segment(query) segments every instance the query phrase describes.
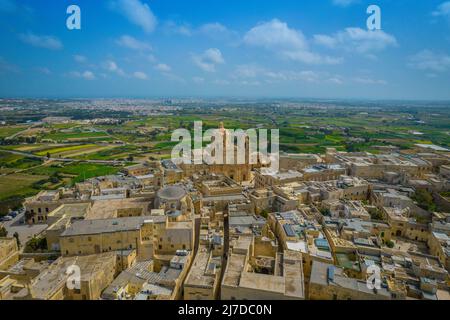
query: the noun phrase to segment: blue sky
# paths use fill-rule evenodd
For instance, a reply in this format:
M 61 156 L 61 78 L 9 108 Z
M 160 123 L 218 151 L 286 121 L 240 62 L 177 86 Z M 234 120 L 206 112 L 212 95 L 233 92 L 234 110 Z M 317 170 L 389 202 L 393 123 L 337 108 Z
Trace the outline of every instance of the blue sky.
M 29 0 L 0 0 L 0 97 L 165 97 L 186 96 L 349 98 L 450 100 L 450 2 L 429 0 L 385 0 L 381 1 L 345 0 L 300 1 L 294 0 Z M 371 4 L 379 5 L 382 11 L 382 31 L 367 31 L 367 7 Z M 81 8 L 81 30 L 68 30 L 66 26 L 66 8 L 74 3 Z

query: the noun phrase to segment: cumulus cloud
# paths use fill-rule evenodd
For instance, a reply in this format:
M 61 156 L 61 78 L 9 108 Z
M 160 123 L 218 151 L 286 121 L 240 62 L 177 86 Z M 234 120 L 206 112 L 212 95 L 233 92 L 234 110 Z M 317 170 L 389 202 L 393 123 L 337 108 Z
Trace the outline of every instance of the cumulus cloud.
M 189 24 L 183 23 L 178 23 L 174 21 L 170 20 L 166 21 L 164 25 L 164 29 L 165 33 L 170 34 L 180 35 L 187 36 L 192 36 L 193 32 Z
M 162 63 L 158 64 L 154 67 L 157 70 L 161 72 L 170 72 L 172 70 L 170 66 L 166 64 Z
M 63 48 L 63 45 L 61 41 L 57 38 L 53 36 L 43 35 L 37 35 L 31 32 L 27 32 L 29 33 L 19 35 L 20 40 L 27 44 L 28 44 L 35 47 L 43 48 L 53 50 L 59 50 Z
M 49 68 L 45 67 L 36 67 L 35 70 L 39 73 L 46 75 L 48 75 L 52 74 L 52 73 Z
M 132 23 L 142 28 L 145 32 L 149 33 L 153 32 L 157 24 L 157 19 L 148 5 L 149 4 L 144 3 L 139 0 L 113 0 L 110 4 L 111 8 L 117 12 L 121 13 L 125 17 Z
M 379 79 L 373 79 L 369 77 L 357 77 L 353 79 L 356 83 L 370 85 L 386 85 L 387 83 L 387 81 Z
M 439 5 L 436 10 L 432 12 L 432 15 L 437 17 L 442 16 L 450 18 L 450 0 Z
M 192 79 L 194 83 L 200 84 L 204 83 L 205 79 L 201 77 L 193 77 Z
M 297 71 L 289 70 L 275 71 L 264 68 L 257 65 L 241 65 L 236 67 L 230 77 L 239 84 L 247 83 L 248 84 L 252 82 L 251 79 L 258 79 L 258 81 L 263 81 L 267 83 L 275 83 L 285 81 L 291 82 L 295 81 L 311 83 L 325 83 L 327 82 L 337 84 L 342 84 L 343 82 L 342 78 L 338 75 L 331 75 L 327 72 L 322 72 L 310 70 L 305 70 Z
M 119 67 L 115 61 L 111 60 L 108 60 L 103 63 L 103 65 L 104 69 L 112 73 L 115 73 L 121 76 L 125 76 L 125 72 Z
M 85 63 L 87 62 L 87 58 L 85 56 L 81 55 L 77 55 L 79 54 L 73 56 L 73 57 L 76 62 L 81 63 Z
M 239 40 L 239 36 L 238 32 L 228 29 L 226 26 L 222 24 L 217 22 L 212 22 L 214 23 L 208 23 L 203 25 L 198 28 L 198 34 L 208 37 L 214 40 L 238 41 Z
M 315 43 L 329 48 L 343 48 L 343 49 L 362 54 L 372 54 L 383 50 L 388 47 L 397 46 L 397 41 L 395 37 L 381 30 L 371 31 L 358 28 L 346 28 L 345 30 L 337 32 L 333 35 L 324 35 L 320 34 L 314 36 Z
M 172 20 L 164 22 L 164 30 L 166 34 L 175 35 L 179 35 L 188 37 L 197 36 L 204 36 L 214 40 L 221 40 L 225 41 L 238 40 L 240 35 L 235 31 L 229 29 L 224 25 L 218 22 L 213 22 L 204 24 L 197 27 L 194 27 L 187 23 L 181 22 L 176 22 Z
M 220 50 L 216 48 L 210 48 L 203 53 L 199 55 L 194 55 L 193 58 L 194 63 L 200 68 L 204 71 L 209 72 L 215 72 L 216 70 L 216 66 L 220 64 L 224 64 L 226 62 L 225 61 Z
M 76 78 L 80 78 L 82 79 L 91 81 L 96 79 L 96 77 L 94 73 L 91 71 L 87 70 L 83 72 L 75 71 L 72 72 L 68 75 Z
M 118 40 L 117 38 L 116 43 L 121 46 L 129 49 L 141 51 L 147 51 L 152 49 L 151 45 L 150 45 L 131 36 L 127 35 L 122 35 Z
M 411 67 L 416 69 L 425 71 L 442 73 L 450 70 L 450 56 L 445 54 L 441 54 L 428 50 L 424 50 L 410 57 L 408 64 Z
M 332 0 L 333 4 L 337 6 L 346 7 L 352 4 L 359 2 L 359 0 Z
M 243 40 L 245 44 L 257 47 L 261 47 L 274 52 L 285 58 L 309 64 L 338 64 L 342 60 L 338 58 L 322 56 L 310 50 L 307 40 L 301 31 L 290 28 L 286 23 L 274 18 L 272 21 L 261 23 L 254 27 L 246 33 Z
M 262 23 L 254 27 L 245 34 L 244 39 L 245 44 L 264 47 L 268 49 L 276 48 L 277 49 L 301 49 L 305 50 L 308 46 L 305 38 L 302 32 L 289 28 L 287 24 L 277 19 L 274 19 L 269 22 Z
M 137 71 L 133 73 L 133 77 L 140 80 L 147 80 L 148 78 L 147 74 L 143 72 L 139 71 Z

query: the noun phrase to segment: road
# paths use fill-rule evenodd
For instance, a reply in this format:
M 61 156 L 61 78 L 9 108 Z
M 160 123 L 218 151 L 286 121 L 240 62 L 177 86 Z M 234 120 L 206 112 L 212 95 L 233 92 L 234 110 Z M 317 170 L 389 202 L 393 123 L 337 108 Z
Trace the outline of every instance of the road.
M 28 241 L 34 236 L 38 235 L 46 229 L 49 225 L 41 224 L 30 225 L 26 224 L 22 224 L 21 221 L 24 217 L 24 212 L 19 214 L 11 221 L 2 222 L 4 226 L 8 233 L 8 237 L 12 237 L 16 231 L 19 235 L 19 239 L 21 243 L 23 248 L 26 242 Z
M 48 161 L 69 162 L 77 162 L 86 163 L 101 164 L 118 165 L 122 165 L 126 163 L 124 161 L 114 160 L 83 160 L 79 159 L 61 158 L 48 158 L 45 156 L 40 156 L 25 152 L 12 150 L 2 149 L 0 149 L 0 151 L 17 155 L 24 156 L 29 158 L 38 159 L 44 161 Z

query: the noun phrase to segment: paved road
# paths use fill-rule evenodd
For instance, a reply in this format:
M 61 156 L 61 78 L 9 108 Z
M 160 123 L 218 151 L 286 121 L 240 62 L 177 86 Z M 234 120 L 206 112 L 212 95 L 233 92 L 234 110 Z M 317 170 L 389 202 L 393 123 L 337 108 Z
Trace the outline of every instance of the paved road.
M 19 239 L 22 245 L 22 249 L 24 244 L 34 236 L 38 235 L 49 226 L 44 224 L 38 225 L 34 225 L 22 224 L 21 221 L 24 217 L 24 212 L 18 215 L 11 221 L 2 222 L 4 226 L 8 233 L 8 237 L 12 237 L 16 231 L 19 235 Z
M 3 149 L 0 149 L 0 151 L 23 156 L 30 158 L 39 159 L 45 161 L 71 162 L 93 163 L 96 164 L 110 164 L 115 165 L 113 164 L 121 165 L 126 163 L 124 161 L 112 160 L 82 160 L 78 159 L 62 158 L 48 158 L 45 156 L 38 156 L 30 153 L 19 151 Z

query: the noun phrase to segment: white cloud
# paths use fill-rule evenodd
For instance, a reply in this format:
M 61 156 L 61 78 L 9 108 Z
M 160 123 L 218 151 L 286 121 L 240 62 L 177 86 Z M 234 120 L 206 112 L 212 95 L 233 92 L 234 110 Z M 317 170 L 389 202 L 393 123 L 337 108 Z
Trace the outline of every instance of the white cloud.
M 199 29 L 200 32 L 203 33 L 210 35 L 212 35 L 220 33 L 227 33 L 228 31 L 228 29 L 223 25 L 217 22 L 213 23 L 209 23 L 202 25 Z
M 450 0 L 439 5 L 435 11 L 433 12 L 432 13 L 433 16 L 442 16 L 450 18 Z
M 180 35 L 188 37 L 195 36 L 205 36 L 214 40 L 236 40 L 239 38 L 239 34 L 235 31 L 232 31 L 222 24 L 218 22 L 213 22 L 204 24 L 197 27 L 192 27 L 190 24 L 182 22 L 177 22 L 170 20 L 165 22 L 164 27 L 165 33 L 172 35 Z
M 125 72 L 119 67 L 115 61 L 111 60 L 108 60 L 103 63 L 104 70 L 105 69 L 110 72 L 115 73 L 121 76 L 125 76 Z
M 276 71 L 268 70 L 257 65 L 239 65 L 231 75 L 231 78 L 241 84 L 245 81 L 247 85 L 252 81 L 246 81 L 249 79 L 257 79 L 269 83 L 275 83 L 285 81 L 289 82 L 296 81 L 312 83 L 322 83 L 329 82 L 337 84 L 342 84 L 343 82 L 342 78 L 337 75 L 331 75 L 326 72 L 321 72 L 309 70 L 295 71 L 290 70 Z
M 301 31 L 290 28 L 286 23 L 274 18 L 272 21 L 259 24 L 246 33 L 243 40 L 245 44 L 257 47 L 261 47 L 275 52 L 284 58 L 309 64 L 337 64 L 341 62 L 341 59 L 332 57 L 325 57 L 312 52 L 305 37 Z
M 80 78 L 91 81 L 96 79 L 96 77 L 94 73 L 88 70 L 83 72 L 74 71 L 69 73 L 69 76 L 73 77 Z
M 334 76 L 326 80 L 329 82 L 335 84 L 340 85 L 344 84 L 344 82 L 342 78 L 338 76 Z
M 199 84 L 204 83 L 205 79 L 201 77 L 193 77 L 192 79 L 194 82 L 195 83 Z
M 140 80 L 147 80 L 148 78 L 147 74 L 143 72 L 139 71 L 137 71 L 133 73 L 133 77 Z
M 410 57 L 408 65 L 413 68 L 420 70 L 434 72 L 442 73 L 450 70 L 450 56 L 445 54 L 440 54 L 433 52 L 429 50 L 424 50 Z
M 338 32 L 331 36 L 327 35 L 315 35 L 314 38 L 315 43 L 329 48 L 343 48 L 343 49 L 362 54 L 372 54 L 383 50 L 391 46 L 397 46 L 397 41 L 395 37 L 381 30 L 371 31 L 358 28 L 347 28 L 344 30 Z
M 167 34 L 173 34 L 187 36 L 191 36 L 193 33 L 189 24 L 183 23 L 180 24 L 175 22 L 171 20 L 168 20 L 164 25 L 164 29 Z
M 35 70 L 40 73 L 45 75 L 49 75 L 53 73 L 46 67 L 36 67 Z
M 244 37 L 244 43 L 251 45 L 264 47 L 268 49 L 290 49 L 306 50 L 308 47 L 306 40 L 302 32 L 289 28 L 287 24 L 274 18 L 272 21 L 259 24 L 248 31 Z
M 82 77 L 87 80 L 94 80 L 95 78 L 95 76 L 93 72 L 89 71 L 85 71 L 82 73 Z
M 314 35 L 314 39 L 315 43 L 329 48 L 334 48 L 338 45 L 339 41 L 334 37 L 326 35 Z
M 222 79 L 217 79 L 213 81 L 213 85 L 214 84 L 222 86 L 226 86 L 231 84 L 230 81 Z
M 352 4 L 359 2 L 359 0 L 334 0 L 332 1 L 334 5 L 340 6 L 342 7 L 346 7 Z
M 74 55 L 73 57 L 76 62 L 81 63 L 85 63 L 87 62 L 87 58 L 85 56 L 81 55 Z
M 141 51 L 145 51 L 152 50 L 152 48 L 149 44 L 142 41 L 138 40 L 131 36 L 127 35 L 123 35 L 118 39 L 116 41 L 117 44 L 121 46 L 129 49 Z
M 128 19 L 132 23 L 142 28 L 145 32 L 149 33 L 153 32 L 157 24 L 157 19 L 148 5 L 149 4 L 144 3 L 139 0 L 115 0 L 111 2 L 111 8 L 116 11 L 120 13 Z
M 170 72 L 172 70 L 170 66 L 166 64 L 162 63 L 158 64 L 154 67 L 157 70 L 161 72 Z
M 146 56 L 146 58 L 149 62 L 154 63 L 157 61 L 156 57 L 154 55 L 150 54 Z
M 357 77 L 353 80 L 357 83 L 369 85 L 386 85 L 387 83 L 387 81 L 378 79 L 374 79 L 367 77 Z
M 235 31 L 228 29 L 227 27 L 220 23 L 216 22 L 212 23 L 208 23 L 203 25 L 198 28 L 198 34 L 206 36 L 214 40 L 223 40 L 232 41 L 232 40 L 237 42 L 239 39 L 239 34 Z
M 59 39 L 53 36 L 43 35 L 37 35 L 30 32 L 29 32 L 25 34 L 20 34 L 19 37 L 24 43 L 37 47 L 53 50 L 59 50 L 63 48 L 63 45 Z
M 194 63 L 200 68 L 204 71 L 209 72 L 215 72 L 216 68 L 217 65 L 226 63 L 225 62 L 225 61 L 220 50 L 216 48 L 210 48 L 200 55 L 194 55 L 193 58 Z

